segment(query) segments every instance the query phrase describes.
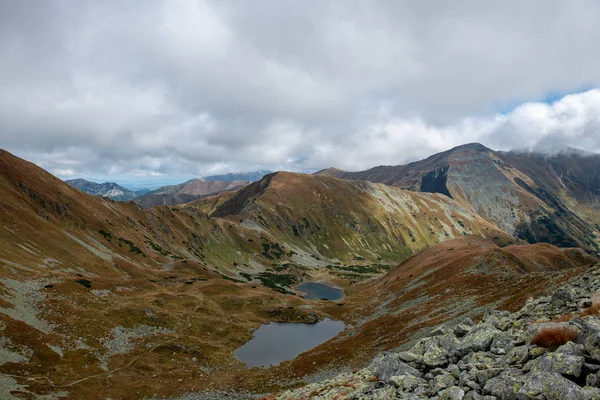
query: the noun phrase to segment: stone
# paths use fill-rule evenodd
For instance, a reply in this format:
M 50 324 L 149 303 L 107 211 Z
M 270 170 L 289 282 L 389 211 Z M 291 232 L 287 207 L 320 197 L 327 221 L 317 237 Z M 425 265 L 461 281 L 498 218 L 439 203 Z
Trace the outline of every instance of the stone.
M 552 295 L 550 301 L 550 305 L 557 308 L 564 307 L 569 303 L 575 301 L 576 293 L 574 289 L 569 287 L 565 287 L 555 291 Z
M 369 367 L 370 371 L 380 380 L 389 384 L 391 377 L 402 375 L 412 375 L 417 377 L 421 377 L 422 373 L 416 369 L 405 363 L 399 358 L 397 354 L 391 353 L 384 353 L 377 356 L 371 363 Z
M 489 325 L 482 323 L 474 328 L 466 335 L 464 337 L 460 343 L 459 350 L 464 354 L 480 351 L 487 351 L 496 335 L 500 334 L 501 331 Z
M 456 384 L 456 380 L 451 374 L 447 373 L 445 374 L 439 375 L 434 378 L 431 387 L 431 394 L 435 394 L 444 389 L 454 386 Z
M 465 394 L 464 390 L 456 386 L 455 386 L 442 390 L 439 394 L 439 399 L 442 400 L 461 400 L 464 398 Z
M 586 378 L 586 386 L 595 387 L 600 387 L 600 373 L 592 373 L 594 374 L 589 374 Z
M 577 378 L 581 375 L 582 368 L 585 361 L 584 357 L 571 355 L 557 352 L 545 354 L 541 357 L 530 361 L 524 366 L 523 370 L 527 372 L 530 371 L 535 372 L 552 372 L 570 376 Z
M 590 358 L 596 361 L 600 361 L 600 320 L 592 316 L 588 316 L 581 318 L 575 318 L 569 323 L 580 330 L 580 332 L 577 337 L 577 342 L 583 344 L 585 349 L 589 354 Z
M 584 309 L 592 306 L 593 303 L 591 299 L 587 298 L 583 299 L 578 301 L 578 308 L 580 309 Z
M 412 391 L 417 388 L 421 384 L 427 383 L 426 381 L 420 378 L 418 378 L 412 375 L 399 375 L 397 376 L 392 376 L 390 379 L 390 383 L 394 384 L 399 390 L 404 391 Z
M 470 332 L 475 325 L 471 318 L 467 318 L 464 320 L 458 325 L 454 328 L 454 332 L 457 336 L 461 337 L 465 335 Z
M 483 389 L 483 393 L 485 394 L 494 396 L 499 399 L 505 400 L 510 399 L 516 399 L 517 393 L 520 389 L 523 383 L 521 379 L 511 376 L 505 375 L 501 375 L 496 377 L 492 378 L 486 382 Z
M 507 354 L 507 352 L 511 350 L 514 346 L 512 342 L 512 336 L 506 333 L 502 333 L 494 337 L 490 347 L 490 351 L 495 354 L 502 355 Z
M 517 399 L 522 400 L 537 399 L 544 398 L 550 400 L 579 400 L 583 399 L 583 394 L 579 386 L 557 373 L 547 372 L 532 373 L 526 378 L 525 383 L 521 387 L 517 393 Z
M 515 347 L 508 352 L 504 357 L 502 357 L 499 364 L 504 367 L 511 365 L 522 365 L 526 363 L 529 358 L 529 350 L 527 346 L 518 346 L 520 347 Z

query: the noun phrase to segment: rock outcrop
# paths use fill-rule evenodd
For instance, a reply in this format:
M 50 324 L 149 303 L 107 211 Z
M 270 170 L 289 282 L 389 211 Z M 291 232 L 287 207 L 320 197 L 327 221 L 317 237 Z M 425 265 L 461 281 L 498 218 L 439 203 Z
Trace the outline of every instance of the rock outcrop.
M 518 312 L 488 311 L 477 325 L 469 318 L 446 324 L 436 329 L 427 337 L 421 339 L 406 351 L 381 353 L 368 366 L 356 372 L 343 374 L 327 381 L 310 385 L 271 397 L 278 399 L 389 399 L 393 398 L 428 399 L 600 399 L 600 322 L 597 306 L 584 310 L 598 300 L 600 285 L 600 265 L 596 265 L 548 295 L 535 300 L 531 299 Z M 543 343 L 543 347 L 531 343 Z

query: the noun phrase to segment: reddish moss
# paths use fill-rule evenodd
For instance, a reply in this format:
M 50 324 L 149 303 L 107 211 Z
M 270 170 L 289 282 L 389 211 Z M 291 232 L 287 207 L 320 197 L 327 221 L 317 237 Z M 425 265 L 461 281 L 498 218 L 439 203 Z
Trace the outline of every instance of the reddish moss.
M 581 312 L 581 316 L 598 315 L 600 312 L 600 302 L 598 302 L 585 309 Z
M 550 327 L 541 329 L 531 340 L 531 344 L 550 349 L 555 349 L 560 346 L 570 341 L 574 340 L 577 335 L 576 331 L 574 329 L 565 327 Z

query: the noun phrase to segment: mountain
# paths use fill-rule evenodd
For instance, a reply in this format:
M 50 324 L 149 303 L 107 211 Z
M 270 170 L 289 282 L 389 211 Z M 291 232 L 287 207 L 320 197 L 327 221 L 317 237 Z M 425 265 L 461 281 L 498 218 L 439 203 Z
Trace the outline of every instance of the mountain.
M 196 200 L 200 198 L 217 194 L 228 191 L 235 191 L 251 182 L 247 180 L 206 180 L 202 178 L 191 180 L 181 184 L 165 186 L 150 192 L 137 198 L 135 202 L 144 208 L 154 207 L 158 205 L 174 205 L 187 203 Z
M 586 269 L 594 259 L 578 249 L 560 249 L 546 244 L 526 245 L 459 202 L 443 194 L 409 191 L 379 183 L 282 172 L 271 174 L 236 191 L 209 196 L 185 205 L 144 209 L 133 202 L 118 202 L 79 191 L 33 164 L 0 150 L 0 381 L 0 397 L 84 398 L 88 399 L 173 397 L 213 389 L 248 390 L 251 394 L 268 393 L 300 384 L 306 379 L 364 363 L 381 350 L 392 348 L 427 332 L 441 322 L 469 314 L 480 316 L 489 306 L 517 307 L 528 297 Z M 234 350 L 252 338 L 253 331 L 270 322 L 315 322 L 329 317 L 344 322 L 348 328 L 337 337 L 274 369 L 248 369 L 234 357 Z M 342 287 L 347 295 L 339 302 L 304 299 L 294 286 L 304 281 L 322 281 Z
M 137 197 L 136 193 L 113 182 L 96 183 L 88 181 L 84 179 L 73 179 L 65 181 L 65 182 L 74 187 L 86 193 L 97 196 L 107 197 L 117 201 L 130 201 Z
M 599 251 L 600 155 L 587 155 L 574 151 L 560 152 L 550 155 L 525 152 L 496 152 L 480 144 L 475 143 L 457 147 L 420 161 L 398 166 L 381 166 L 360 172 L 349 172 L 333 169 L 319 171 L 317 175 L 333 176 L 346 179 L 377 182 L 409 190 L 444 194 L 470 209 L 507 232 L 532 243 L 546 242 L 565 247 L 579 246 L 595 251 Z
M 206 176 L 201 179 L 208 181 L 248 181 L 252 182 L 257 181 L 261 179 L 266 175 L 271 173 L 274 171 L 262 170 L 247 172 L 239 173 L 232 173 L 217 175 Z

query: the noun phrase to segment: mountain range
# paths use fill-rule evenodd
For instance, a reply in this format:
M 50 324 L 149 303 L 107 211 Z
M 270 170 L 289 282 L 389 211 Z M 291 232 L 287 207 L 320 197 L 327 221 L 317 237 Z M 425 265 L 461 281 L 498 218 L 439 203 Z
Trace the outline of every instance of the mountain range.
M 269 393 L 363 365 L 381 351 L 395 348 L 425 335 L 439 324 L 468 316 L 478 318 L 491 306 L 515 311 L 528 299 L 580 274 L 597 261 L 598 239 L 599 156 L 572 151 L 549 155 L 521 152 L 499 152 L 471 143 L 405 166 L 383 166 L 359 173 L 330 169 L 311 175 L 285 172 L 270 173 L 259 180 L 184 204 L 143 208 L 135 203 L 86 194 L 34 165 L 0 149 L 0 383 L 0 397 L 95 398 L 135 398 L 170 397 L 217 388 L 243 390 L 250 394 Z M 335 338 L 271 369 L 248 369 L 234 357 L 234 350 L 252 338 L 252 331 L 269 322 L 314 322 L 326 318 L 343 321 L 347 328 Z M 294 287 L 306 281 L 321 281 L 343 288 L 345 296 L 341 301 L 307 300 Z M 174 195 L 199 187 L 214 187 L 214 179 L 170 187 L 152 196 Z
M 381 166 L 359 172 L 348 172 L 337 169 L 320 170 L 317 174 L 355 180 L 367 180 L 413 191 L 441 193 L 451 198 L 512 235 L 532 243 L 546 242 L 565 247 L 580 246 L 597 252 L 600 218 L 600 155 L 569 150 L 548 155 L 530 152 L 497 152 L 476 143 L 457 147 L 442 153 L 436 154 L 424 160 L 400 166 Z
M 249 183 L 260 179 L 271 171 L 261 170 L 250 172 L 208 176 L 187 181 L 181 184 L 164 186 L 154 190 L 142 189 L 133 191 L 113 182 L 96 183 L 81 178 L 64 181 L 70 185 L 88 194 L 110 198 L 117 201 L 129 201 L 134 200 L 143 207 L 148 208 L 160 205 L 173 205 L 186 203 L 203 197 L 237 189 Z

